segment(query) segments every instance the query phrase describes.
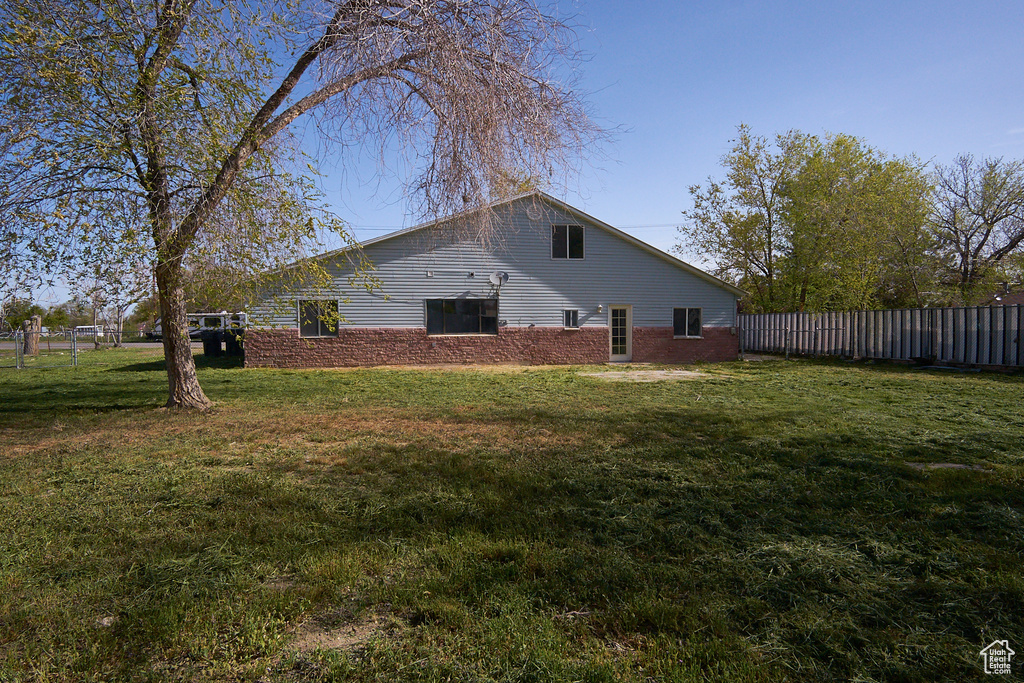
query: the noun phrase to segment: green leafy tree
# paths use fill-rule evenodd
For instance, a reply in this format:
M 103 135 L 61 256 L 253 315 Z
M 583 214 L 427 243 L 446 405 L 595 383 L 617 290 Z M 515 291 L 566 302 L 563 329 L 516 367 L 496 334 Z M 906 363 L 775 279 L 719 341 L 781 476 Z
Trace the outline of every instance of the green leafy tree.
M 91 315 L 85 303 L 76 298 L 50 307 L 44 317 L 44 324 L 52 329 L 71 328 L 81 325 L 91 324 Z
M 999 281 L 1009 286 L 1021 287 L 1024 283 L 1024 250 L 1019 249 L 1014 252 L 1003 259 L 1000 264 Z
M 727 173 L 724 180 L 709 178 L 705 187 L 698 185 L 689 187 L 694 209 L 682 212 L 687 221 L 680 229 L 685 244 L 675 250 L 681 253 L 691 251 L 716 263 L 716 274 L 750 292 L 749 304 L 759 311 L 782 311 L 788 303 L 780 289 L 779 265 L 790 245 L 789 227 L 784 219 L 787 185 L 803 165 L 814 139 L 797 131 L 776 135 L 774 140 L 751 134 L 748 126 L 740 124 L 731 150 L 721 159 Z
M 2 315 L 3 320 L 2 329 L 9 330 L 16 330 L 20 328 L 23 322 L 37 315 L 42 316 L 46 313 L 44 309 L 29 298 L 15 298 L 10 300 L 3 306 Z
M 782 269 L 789 291 L 786 300 L 797 310 L 844 310 L 921 304 L 921 280 L 929 265 L 924 262 L 927 233 L 923 230 L 928 209 L 929 186 L 921 163 L 914 159 L 892 159 L 850 135 L 828 135 L 823 142 L 814 138 L 813 150 L 785 189 L 784 219 L 791 240 Z
M 526 0 L 354 0 L 327 2 L 180 0 L 25 0 L 0 6 L 0 100 L 6 119 L 0 130 L 0 219 L 8 229 L 12 256 L 49 265 L 99 259 L 110 246 L 147 255 L 160 301 L 170 406 L 205 408 L 210 404 L 197 379 L 187 331 L 185 276 L 210 264 L 234 268 L 253 287 L 265 286 L 258 272 L 303 273 L 304 281 L 326 282 L 325 263 L 303 257 L 315 251 L 326 231 L 348 239 L 339 221 L 321 206 L 314 160 L 303 158 L 288 131 L 301 116 L 315 114 L 318 130 L 339 149 L 368 151 L 408 150 L 408 186 L 421 214 L 435 215 L 484 205 L 499 174 L 509 168 L 550 179 L 593 142 L 597 134 L 580 100 L 556 78 L 560 62 L 572 58 L 572 34 L 567 27 Z
M 906 305 L 919 301 L 932 264 L 927 259 L 928 234 L 924 230 L 929 184 L 917 159 L 892 159 L 848 135 L 830 135 L 823 140 L 794 130 L 771 139 L 751 135 L 748 127 L 740 126 L 731 151 L 722 158 L 726 178 L 690 188 L 694 208 L 683 213 L 687 221 L 680 229 L 683 241 L 676 250 L 695 252 L 716 264 L 716 274 L 749 291 L 743 307 L 758 312 L 852 308 Z
M 151 330 L 154 323 L 159 317 L 159 299 L 154 293 L 141 300 L 136 304 L 127 318 L 126 323 L 130 325 L 139 327 L 145 330 Z
M 72 319 L 67 309 L 60 305 L 52 306 L 48 309 L 43 317 L 43 325 L 47 327 L 54 332 L 59 330 L 66 329 L 71 325 Z

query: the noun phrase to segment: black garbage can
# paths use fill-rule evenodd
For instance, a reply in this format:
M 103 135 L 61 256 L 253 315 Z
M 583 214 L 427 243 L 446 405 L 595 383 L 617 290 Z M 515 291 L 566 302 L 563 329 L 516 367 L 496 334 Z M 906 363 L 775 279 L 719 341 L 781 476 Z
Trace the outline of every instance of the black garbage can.
M 219 357 L 223 355 L 222 346 L 222 332 L 218 330 L 205 330 L 201 332 L 201 339 L 203 347 L 203 354 L 210 357 Z
M 244 331 L 239 329 L 235 330 L 230 329 L 224 332 L 225 350 L 226 356 L 239 357 L 243 356 L 243 341 Z

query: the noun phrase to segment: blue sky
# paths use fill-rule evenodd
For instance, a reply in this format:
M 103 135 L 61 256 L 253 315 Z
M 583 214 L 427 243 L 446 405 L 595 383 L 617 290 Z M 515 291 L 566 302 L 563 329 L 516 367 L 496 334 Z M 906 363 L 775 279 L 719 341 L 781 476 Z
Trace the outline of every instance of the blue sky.
M 741 122 L 761 136 L 796 128 L 809 133 L 842 132 L 863 138 L 869 145 L 898 156 L 915 154 L 923 160 L 949 163 L 958 153 L 1024 158 L 1024 3 L 1020 2 L 689 2 L 581 0 L 559 4 L 559 11 L 576 16 L 581 47 L 590 57 L 581 67 L 583 83 L 600 124 L 623 129 L 596 168 L 588 168 L 560 198 L 660 248 L 669 250 L 676 241 L 675 227 L 690 204 L 688 186 L 721 174 L 720 159 Z M 398 191 L 386 184 L 377 198 L 351 174 L 328 177 L 327 186 L 340 214 L 356 227 L 357 238 L 366 239 L 409 224 Z
M 589 57 L 581 66 L 582 82 L 599 124 L 622 130 L 595 167 L 587 168 L 565 192 L 555 192 L 561 199 L 666 251 L 676 244 L 681 212 L 691 207 L 688 186 L 722 174 L 720 163 L 740 122 L 750 126 L 754 134 L 767 136 L 793 129 L 816 134 L 839 132 L 858 136 L 875 148 L 900 156 L 915 154 L 923 160 L 948 164 L 958 153 L 1024 159 L 1024 2 L 933 2 L 686 1 L 559 0 L 558 12 L 575 18 L 581 48 Z M 333 166 L 323 184 L 336 213 L 353 226 L 356 237 L 362 241 L 418 222 L 408 215 L 397 180 L 366 184 L 376 162 L 365 155 L 355 164 Z M 36 292 L 47 305 L 67 298 L 67 291 Z M 697 266 L 706 265 L 691 255 L 683 255 Z

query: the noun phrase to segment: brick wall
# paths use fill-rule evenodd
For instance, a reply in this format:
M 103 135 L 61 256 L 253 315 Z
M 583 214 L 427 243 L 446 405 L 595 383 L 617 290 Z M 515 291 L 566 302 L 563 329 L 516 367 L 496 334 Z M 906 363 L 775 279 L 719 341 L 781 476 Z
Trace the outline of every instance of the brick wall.
M 298 336 L 298 330 L 248 330 L 245 341 L 245 366 L 250 367 L 280 367 L 285 368 L 393 365 L 485 363 L 562 364 L 586 364 L 607 362 L 609 355 L 608 329 L 603 327 L 586 328 L 566 330 L 560 328 L 502 328 L 497 336 L 427 336 L 425 329 L 365 328 L 342 328 L 337 338 L 304 339 Z M 696 361 L 736 360 L 738 354 L 738 339 L 726 328 L 704 328 L 704 339 L 672 339 L 672 328 L 637 328 L 633 330 L 633 361 L 640 362 L 689 363 Z
M 632 357 L 634 362 L 653 362 L 683 364 L 701 361 L 706 362 L 720 362 L 737 360 L 739 353 L 739 337 L 726 327 L 702 327 L 702 339 L 673 339 L 673 328 L 651 327 L 633 327 L 633 336 Z

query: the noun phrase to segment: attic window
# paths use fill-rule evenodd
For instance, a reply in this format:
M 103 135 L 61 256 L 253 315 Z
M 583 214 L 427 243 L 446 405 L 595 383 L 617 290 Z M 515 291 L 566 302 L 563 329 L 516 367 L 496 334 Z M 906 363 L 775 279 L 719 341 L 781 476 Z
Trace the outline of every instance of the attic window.
M 579 225 L 552 225 L 552 259 L 569 259 L 578 260 L 584 258 L 584 227 Z

